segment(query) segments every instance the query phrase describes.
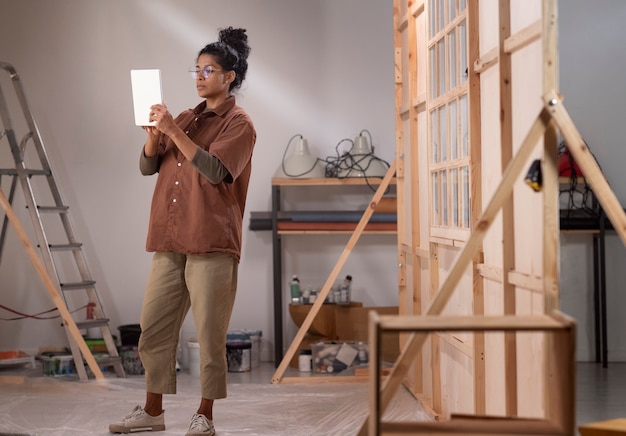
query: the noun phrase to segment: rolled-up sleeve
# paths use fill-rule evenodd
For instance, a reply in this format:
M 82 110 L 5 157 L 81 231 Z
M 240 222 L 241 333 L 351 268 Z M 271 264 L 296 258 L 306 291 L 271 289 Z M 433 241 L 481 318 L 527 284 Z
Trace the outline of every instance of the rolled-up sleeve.
M 158 171 L 159 163 L 159 159 L 158 154 L 152 157 L 146 157 L 144 149 L 142 148 L 140 156 L 139 167 L 142 175 L 150 175 L 154 174 Z

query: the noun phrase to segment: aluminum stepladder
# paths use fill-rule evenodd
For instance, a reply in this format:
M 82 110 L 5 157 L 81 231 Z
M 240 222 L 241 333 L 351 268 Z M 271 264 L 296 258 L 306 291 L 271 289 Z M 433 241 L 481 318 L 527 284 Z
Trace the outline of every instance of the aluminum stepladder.
M 26 99 L 25 93 L 15 68 L 10 63 L 0 62 L 0 68 L 9 74 L 15 93 L 14 99 L 21 108 L 23 127 L 26 131 L 19 144 L 10 113 L 10 109 L 0 81 L 0 119 L 2 123 L 0 134 L 0 146 L 5 140 L 9 143 L 15 166 L 11 168 L 0 168 L 0 178 L 4 175 L 12 177 L 8 200 L 10 206 L 13 201 L 18 180 L 24 193 L 26 206 L 31 219 L 42 262 L 48 275 L 62 298 L 54 298 L 55 304 L 64 304 L 66 309 L 72 313 L 72 318 L 63 324 L 75 364 L 76 370 L 80 380 L 89 380 L 83 357 L 92 362 L 93 356 L 82 356 L 90 351 L 85 344 L 78 343 L 85 340 L 77 334 L 77 330 L 68 325 L 74 323 L 78 329 L 100 332 L 106 348 L 106 354 L 96 359 L 99 368 L 113 367 L 118 377 L 125 377 L 125 372 L 101 303 L 82 248 L 82 244 L 76 237 L 70 217 L 69 207 L 63 201 L 40 134 Z M 0 263 L 8 226 L 8 217 L 5 213 L 0 239 Z M 27 147 L 31 142 L 36 152 L 34 159 Z M 96 377 L 103 376 L 98 368 L 94 368 Z M 28 168 L 31 164 L 37 168 Z

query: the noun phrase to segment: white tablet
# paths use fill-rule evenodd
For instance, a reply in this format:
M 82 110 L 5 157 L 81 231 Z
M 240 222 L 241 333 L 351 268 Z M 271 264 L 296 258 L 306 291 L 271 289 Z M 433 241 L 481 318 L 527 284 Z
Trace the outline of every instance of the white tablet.
M 137 69 L 131 71 L 131 82 L 134 108 L 135 124 L 138 126 L 153 126 L 155 123 L 150 121 L 150 107 L 155 104 L 161 104 L 163 101 L 161 83 L 160 69 Z

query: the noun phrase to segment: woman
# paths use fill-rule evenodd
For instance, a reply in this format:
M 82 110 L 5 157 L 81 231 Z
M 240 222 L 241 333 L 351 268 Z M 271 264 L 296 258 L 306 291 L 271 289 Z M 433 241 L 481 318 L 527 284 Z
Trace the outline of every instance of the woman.
M 150 119 L 156 126 L 145 127 L 147 138 L 140 159 L 140 170 L 145 176 L 159 172 L 153 196 L 147 240 L 147 250 L 155 253 L 144 297 L 140 322 L 142 330 L 139 343 L 139 353 L 145 370 L 146 386 L 146 399 L 144 407 L 138 406 L 120 422 L 108 426 L 111 432 L 122 433 L 165 430 L 162 394 L 176 394 L 176 352 L 182 323 L 191 307 L 197 334 L 201 360 L 200 377 L 202 398 L 198 409 L 193 416 L 187 435 L 215 435 L 212 412 L 214 400 L 226 397 L 226 335 L 235 298 L 238 265 L 241 251 L 242 224 L 256 134 L 252 121 L 243 109 L 237 106 L 233 92 L 241 86 L 248 68 L 247 59 L 250 50 L 245 29 L 221 29 L 218 41 L 207 45 L 200 51 L 193 71 L 198 95 L 205 100 L 193 109 L 186 110 L 174 119 L 164 104 L 152 105 Z

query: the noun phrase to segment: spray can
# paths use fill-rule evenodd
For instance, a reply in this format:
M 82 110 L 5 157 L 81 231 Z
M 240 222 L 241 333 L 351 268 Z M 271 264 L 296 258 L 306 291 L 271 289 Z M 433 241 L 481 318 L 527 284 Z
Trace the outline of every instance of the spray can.
M 300 292 L 300 281 L 297 275 L 293 275 L 293 277 L 290 283 L 290 287 L 291 301 L 292 304 L 299 304 L 300 302 L 301 297 Z

